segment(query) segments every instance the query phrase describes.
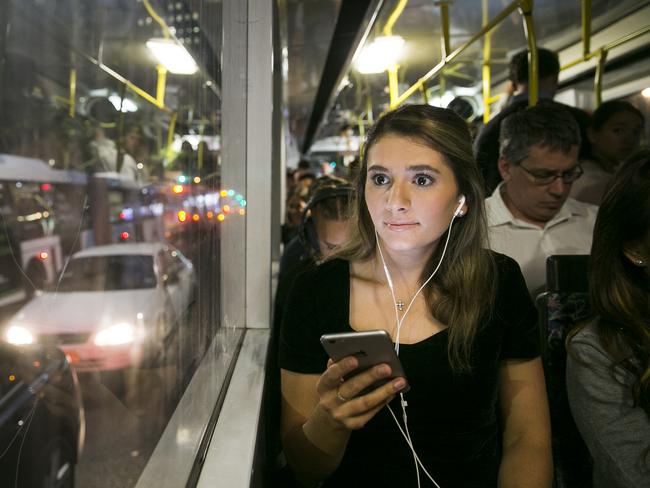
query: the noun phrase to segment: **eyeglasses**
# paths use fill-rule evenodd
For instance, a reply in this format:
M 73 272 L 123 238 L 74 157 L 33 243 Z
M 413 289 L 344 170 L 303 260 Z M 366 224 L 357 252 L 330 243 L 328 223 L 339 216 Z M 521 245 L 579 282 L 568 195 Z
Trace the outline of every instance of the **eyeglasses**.
M 582 168 L 579 164 L 568 170 L 563 172 L 556 172 L 548 170 L 538 170 L 536 171 L 527 169 L 523 164 L 519 164 L 519 167 L 532 176 L 536 184 L 541 185 L 548 185 L 554 182 L 557 178 L 561 178 L 565 184 L 571 184 L 581 176 L 584 172 Z

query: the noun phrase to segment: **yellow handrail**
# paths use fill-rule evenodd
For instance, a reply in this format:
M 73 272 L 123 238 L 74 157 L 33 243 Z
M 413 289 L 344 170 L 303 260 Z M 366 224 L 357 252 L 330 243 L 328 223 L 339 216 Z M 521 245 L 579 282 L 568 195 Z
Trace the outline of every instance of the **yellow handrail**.
M 409 0 L 400 0 L 389 17 L 383 29 L 383 33 L 386 37 L 392 35 L 392 29 L 395 23 L 399 17 L 402 13 L 405 7 Z
M 76 110 L 76 94 L 77 72 L 73 67 L 70 71 L 69 82 L 69 117 L 74 118 Z
M 491 33 L 487 32 L 485 36 L 483 48 L 482 79 L 482 89 L 484 110 L 483 113 L 483 121 L 486 125 L 490 118 L 490 104 L 489 100 L 491 99 L 491 69 L 490 65 L 491 57 Z M 482 0 L 482 26 L 488 25 L 489 17 L 488 0 Z
M 149 14 L 161 27 L 164 38 L 167 39 L 173 37 L 169 28 L 166 23 L 156 12 L 153 8 L 148 0 L 142 0 L 143 5 Z
M 406 100 L 418 90 L 426 82 L 441 71 L 445 66 L 457 57 L 471 45 L 484 35 L 493 29 L 520 6 L 521 0 L 514 0 L 501 12 L 468 40 L 443 59 L 435 66 L 410 87 L 401 95 L 395 100 L 395 104 L 391 103 L 391 107 L 398 106 Z
M 594 57 L 599 56 L 601 50 L 611 51 L 611 50 L 646 34 L 650 32 L 650 25 L 648 25 L 616 40 L 606 44 L 595 50 L 562 66 L 561 65 L 561 70 L 565 70 L 587 61 Z
M 144 90 L 140 88 L 118 73 L 104 64 L 89 57 L 89 59 L 107 74 L 126 86 L 126 88 L 130 90 L 148 102 L 160 109 L 167 112 L 172 112 L 172 110 L 163 104 L 159 103 L 157 99 Z
M 608 51 L 605 49 L 601 49 L 599 55 L 598 64 L 597 64 L 594 82 L 594 87 L 596 106 L 597 108 L 602 102 L 602 93 L 603 79 L 605 68 Z
M 396 62 L 388 68 L 389 99 L 391 108 L 393 104 L 393 100 L 397 98 L 398 92 L 398 66 Z M 408 1 L 409 0 L 400 0 L 392 12 L 383 28 L 383 34 L 386 36 L 392 36 L 392 29 L 395 23 L 403 11 Z
M 161 65 L 157 65 L 157 75 L 158 73 L 157 81 L 156 96 L 156 100 L 159 106 L 164 106 L 164 102 L 166 86 L 166 76 L 167 70 Z
M 420 88 L 421 90 L 422 99 L 423 97 L 423 102 L 424 104 L 428 104 L 429 100 L 427 92 L 427 86 L 424 82 Z
M 442 57 L 445 58 L 449 54 L 450 50 L 450 31 L 449 10 L 449 6 L 446 0 L 442 0 L 436 3 L 440 6 L 441 24 L 442 29 L 441 38 L 441 45 Z
M 160 105 L 164 105 L 164 99 L 166 84 L 166 75 L 167 71 L 165 67 L 158 63 L 157 68 L 157 86 L 156 99 Z M 165 39 L 169 39 L 174 37 L 164 19 L 159 16 L 148 0 L 142 0 L 144 6 L 149 14 L 160 26 Z

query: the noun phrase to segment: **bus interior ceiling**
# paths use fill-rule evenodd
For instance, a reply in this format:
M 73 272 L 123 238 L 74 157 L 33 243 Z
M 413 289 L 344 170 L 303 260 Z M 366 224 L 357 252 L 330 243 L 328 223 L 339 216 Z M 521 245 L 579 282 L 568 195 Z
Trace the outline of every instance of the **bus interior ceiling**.
M 335 51 L 350 47 L 356 49 L 354 62 L 358 61 L 360 47 L 353 44 L 353 36 L 343 30 L 344 44 L 331 36 L 346 18 L 335 14 L 354 2 L 344 0 L 340 2 L 287 2 L 296 9 L 288 9 L 288 88 L 292 130 L 301 152 L 306 153 L 315 141 L 323 137 L 341 136 L 348 128 L 358 134 L 360 122 L 366 125 L 389 107 L 390 99 L 386 72 L 362 74 L 353 66 L 351 57 L 345 58 Z M 445 48 L 441 5 L 447 4 L 449 21 L 448 54 L 480 30 L 485 21 L 500 13 L 509 2 L 495 1 L 456 0 L 452 2 L 434 2 L 427 0 L 409 0 L 392 28 L 392 34 L 401 36 L 405 41 L 400 54 L 397 91 L 401 94 L 441 61 Z M 582 55 L 581 24 L 581 2 L 538 1 L 533 4 L 533 17 L 538 45 L 558 52 L 563 65 Z M 481 95 L 485 40 L 480 39 L 464 51 L 449 67 L 425 84 L 427 101 L 445 106 L 456 96 L 470 98 L 477 116 L 484 110 Z M 522 14 L 517 9 L 489 33 L 492 94 L 498 94 L 506 88 L 509 57 L 526 46 Z M 591 48 L 595 49 L 634 30 L 629 27 L 611 28 L 619 21 L 634 18 L 634 13 L 640 13 L 640 27 L 647 23 L 647 1 L 591 1 Z M 647 66 L 647 41 L 637 43 L 620 53 L 610 53 L 604 80 L 604 91 L 630 80 L 638 81 L 650 75 Z M 580 102 L 586 110 L 596 109 L 593 99 L 594 62 L 560 73 L 560 91 L 573 90 L 581 92 Z M 387 0 L 383 2 L 366 2 L 369 12 L 380 7 L 367 33 L 366 44 L 385 33 L 382 29 L 400 1 Z M 424 101 L 425 95 L 420 90 L 407 100 L 411 103 Z M 324 68 L 330 57 L 337 58 L 343 62 Z M 321 89 L 332 85 L 333 79 L 338 81 L 331 91 Z

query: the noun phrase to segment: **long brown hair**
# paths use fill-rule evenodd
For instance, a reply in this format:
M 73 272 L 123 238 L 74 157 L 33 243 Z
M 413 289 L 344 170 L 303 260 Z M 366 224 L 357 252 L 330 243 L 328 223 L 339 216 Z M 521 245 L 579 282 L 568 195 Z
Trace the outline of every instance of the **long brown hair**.
M 368 133 L 363 150 L 360 169 L 356 181 L 355 228 L 349 244 L 336 255 L 349 260 L 365 260 L 374 256 L 376 251 L 375 229 L 365 201 L 365 187 L 368 165 L 367 156 L 369 151 L 383 136 L 390 135 L 404 137 L 425 145 L 441 154 L 453 173 L 460 193 L 465 195 L 468 212 L 454 223 L 446 255 L 438 272 L 424 290 L 428 308 L 433 316 L 449 326 L 448 355 L 453 371 L 469 371 L 472 344 L 482 319 L 491 313 L 494 296 L 494 286 L 495 265 L 491 254 L 485 249 L 487 230 L 484 206 L 484 198 L 479 170 L 473 157 L 469 130 L 465 122 L 451 110 L 424 105 L 406 105 L 384 114 Z M 428 261 L 420 278 L 422 283 L 430 275 L 440 260 L 443 246 L 437 246 Z M 439 239 L 443 243 L 447 237 L 447 231 Z
M 650 152 L 644 151 L 621 166 L 614 177 L 601 203 L 595 223 L 589 270 L 589 293 L 591 307 L 597 318 L 597 332 L 602 346 L 614 361 L 614 366 L 621 366 L 632 375 L 631 391 L 634 404 L 641 407 L 650 418 L 650 281 L 644 269 L 632 263 L 625 253 L 625 249 L 632 245 L 637 245 L 650 238 Z M 577 329 L 568 339 L 575 335 Z

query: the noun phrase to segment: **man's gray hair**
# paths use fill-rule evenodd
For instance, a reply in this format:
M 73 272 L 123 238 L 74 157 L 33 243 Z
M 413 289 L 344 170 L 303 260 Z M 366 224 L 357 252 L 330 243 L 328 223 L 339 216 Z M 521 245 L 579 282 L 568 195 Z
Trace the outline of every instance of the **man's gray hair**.
M 532 147 L 538 145 L 555 152 L 567 153 L 575 146 L 579 147 L 581 142 L 580 131 L 578 124 L 571 113 L 558 104 L 554 103 L 544 103 L 514 113 L 506 117 L 501 124 L 499 141 L 500 155 L 511 165 L 517 165 L 527 158 Z

